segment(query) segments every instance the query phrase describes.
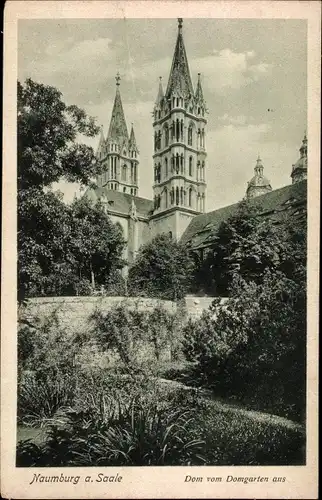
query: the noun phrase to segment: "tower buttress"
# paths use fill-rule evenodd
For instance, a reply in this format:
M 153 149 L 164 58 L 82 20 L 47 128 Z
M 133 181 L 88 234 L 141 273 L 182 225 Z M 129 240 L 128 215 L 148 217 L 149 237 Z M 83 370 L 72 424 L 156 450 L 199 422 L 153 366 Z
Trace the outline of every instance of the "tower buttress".
M 206 195 L 206 156 L 205 138 L 207 121 L 205 117 L 206 109 L 199 73 L 195 92 L 193 87 L 182 32 L 183 19 L 179 18 L 178 23 L 178 33 L 169 77 L 165 93 L 163 93 L 162 82 L 160 78 L 158 93 L 154 109 L 154 153 L 153 157 L 154 167 L 154 212 L 152 218 L 159 221 L 162 217 L 169 221 L 172 213 L 173 224 L 167 224 L 175 238 L 179 238 L 187 225 L 194 216 L 205 211 Z

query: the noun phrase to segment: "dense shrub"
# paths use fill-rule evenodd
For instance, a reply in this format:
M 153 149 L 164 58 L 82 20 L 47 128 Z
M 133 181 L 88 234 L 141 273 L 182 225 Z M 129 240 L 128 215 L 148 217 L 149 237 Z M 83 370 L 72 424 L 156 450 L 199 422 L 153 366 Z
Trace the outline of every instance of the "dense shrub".
M 166 234 L 162 234 L 157 236 L 151 241 L 140 248 L 136 259 L 129 269 L 128 284 L 129 294 L 142 296 L 157 297 L 162 299 L 177 300 L 183 298 L 189 289 L 193 274 L 194 264 L 192 259 L 186 246 L 176 241 L 170 236 Z
M 306 336 L 306 296 L 304 283 L 292 281 L 279 272 L 275 273 L 266 272 L 262 284 L 248 283 L 241 281 L 237 283 L 232 297 L 224 305 L 215 300 L 212 308 L 201 317 L 200 321 L 187 323 L 184 332 L 184 351 L 188 360 L 195 362 L 202 381 L 213 388 L 218 393 L 224 395 L 233 395 L 245 401 L 250 400 L 261 408 L 268 408 L 284 415 L 304 419 L 305 397 Z

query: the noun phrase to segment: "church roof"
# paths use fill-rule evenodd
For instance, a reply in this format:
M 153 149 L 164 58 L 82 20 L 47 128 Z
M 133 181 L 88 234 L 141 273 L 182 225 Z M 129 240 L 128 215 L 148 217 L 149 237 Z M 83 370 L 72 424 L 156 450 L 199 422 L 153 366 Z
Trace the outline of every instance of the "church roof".
M 185 47 L 182 32 L 182 21 L 181 17 L 178 21 L 178 34 L 171 68 L 166 93 L 166 97 L 168 98 L 172 96 L 172 94 L 179 95 L 185 98 L 190 98 L 194 93 Z
M 154 205 L 153 201 L 148 199 L 142 198 L 118 191 L 108 189 L 105 187 L 98 187 L 94 189 L 92 188 L 88 188 L 84 195 L 85 196 L 94 202 L 96 202 L 100 199 L 107 203 L 108 209 L 112 212 L 121 213 L 119 214 L 128 215 L 132 204 L 132 200 L 134 200 L 136 207 L 137 215 L 145 218 L 151 215 Z
M 282 221 L 284 217 L 302 217 L 306 209 L 307 183 L 305 179 L 303 181 L 278 189 L 257 197 L 249 202 L 260 205 L 263 209 L 262 216 L 268 216 L 278 223 Z M 190 223 L 181 238 L 181 242 L 188 245 L 193 249 L 203 248 L 211 246 L 214 234 L 219 228 L 220 224 L 226 220 L 238 209 L 239 202 L 219 209 L 214 211 L 196 216 Z
M 127 127 L 123 109 L 121 97 L 119 88 L 120 82 L 120 78 L 117 74 L 116 81 L 116 93 L 112 113 L 110 124 L 107 137 L 107 140 L 115 142 L 122 144 L 129 139 Z

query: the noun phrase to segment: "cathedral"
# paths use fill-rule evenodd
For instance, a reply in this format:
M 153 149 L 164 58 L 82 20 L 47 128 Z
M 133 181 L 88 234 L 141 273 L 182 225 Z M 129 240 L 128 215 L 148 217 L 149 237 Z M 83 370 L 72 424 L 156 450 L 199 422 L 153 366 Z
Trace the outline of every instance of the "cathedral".
M 116 75 L 116 91 L 109 128 L 105 138 L 102 128 L 97 151 L 97 157 L 103 166 L 103 172 L 96 180 L 96 187 L 87 190 L 84 195 L 95 202 L 100 200 L 113 222 L 117 222 L 122 226 L 124 237 L 127 242 L 124 258 L 131 264 L 139 247 L 161 233 L 166 233 L 183 242 L 202 256 L 204 250 L 211 245 L 211 238 L 220 222 L 231 215 L 237 207 L 238 203 L 205 214 L 207 160 L 206 143 L 207 109 L 199 73 L 194 87 L 191 77 L 183 36 L 183 20 L 178 18 L 178 31 L 170 73 L 167 86 L 163 87 L 161 77 L 153 112 L 153 131 L 154 143 L 153 166 L 154 170 L 153 201 L 139 196 L 139 177 L 140 171 L 139 150 L 135 135 L 133 123 L 129 135 L 122 103 L 120 88 L 120 76 Z M 251 200 L 260 197 L 263 214 L 284 213 L 292 207 L 294 215 L 306 213 L 307 140 L 305 135 L 300 151 L 300 158 L 292 167 L 291 178 L 293 184 L 273 191 L 269 180 L 264 176 L 264 169 L 261 158 L 258 156 L 254 170 L 254 175 L 248 183 L 244 197 Z

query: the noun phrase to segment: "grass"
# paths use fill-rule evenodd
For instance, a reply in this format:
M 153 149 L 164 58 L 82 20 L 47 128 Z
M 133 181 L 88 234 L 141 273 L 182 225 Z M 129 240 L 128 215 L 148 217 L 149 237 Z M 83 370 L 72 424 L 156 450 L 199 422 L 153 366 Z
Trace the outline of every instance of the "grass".
M 72 411 L 62 408 L 53 418 L 46 421 L 48 431 L 43 441 L 32 439 L 20 441 L 17 452 L 17 466 L 60 466 L 165 465 L 299 465 L 305 463 L 305 434 L 302 427 L 268 415 L 240 410 L 210 399 L 197 389 L 187 388 L 176 382 L 138 377 L 109 375 L 104 377 L 82 380 L 76 393 Z

